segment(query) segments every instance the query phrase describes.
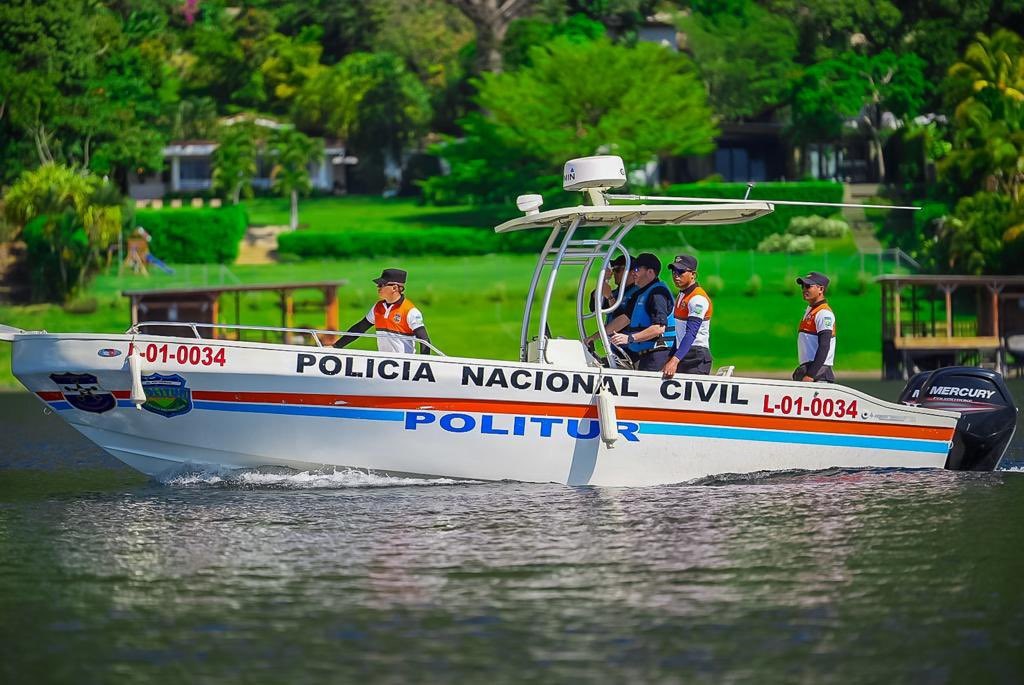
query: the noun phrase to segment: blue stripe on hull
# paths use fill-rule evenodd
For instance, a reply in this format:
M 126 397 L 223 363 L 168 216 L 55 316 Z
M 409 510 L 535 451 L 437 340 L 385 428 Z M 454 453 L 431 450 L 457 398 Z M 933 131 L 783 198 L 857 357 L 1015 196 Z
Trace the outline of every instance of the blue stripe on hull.
M 664 435 L 795 444 L 817 445 L 837 447 L 852 447 L 945 454 L 949 448 L 946 442 L 920 440 L 900 438 L 885 438 L 866 436 L 823 434 L 804 432 L 761 430 L 755 429 L 679 424 L 641 423 L 639 433 L 651 435 Z

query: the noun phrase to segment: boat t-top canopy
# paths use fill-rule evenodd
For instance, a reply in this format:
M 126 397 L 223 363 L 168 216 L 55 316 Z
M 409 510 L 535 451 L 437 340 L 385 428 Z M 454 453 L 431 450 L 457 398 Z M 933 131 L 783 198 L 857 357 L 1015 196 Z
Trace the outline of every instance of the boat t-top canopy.
M 521 331 L 520 361 L 551 362 L 547 354 L 550 335 L 548 323 L 550 305 L 560 267 L 566 264 L 583 265 L 577 289 L 576 319 L 580 344 L 586 344 L 588 319 L 596 319 L 596 329 L 610 366 L 616 366 L 616 357 L 602 322 L 605 315 L 617 308 L 623 300 L 625 288 L 620 288 L 615 301 L 608 307 L 602 307 L 601 287 L 611 262 L 618 252 L 625 257 L 628 271 L 630 256 L 621 243 L 635 226 L 708 226 L 733 224 L 751 221 L 775 211 L 771 202 L 731 202 L 727 200 L 701 205 L 657 204 L 610 204 L 606 191 L 624 184 L 626 180 L 623 162 L 618 156 L 600 156 L 572 160 L 565 165 L 563 179 L 564 189 L 582 191 L 589 204 L 540 212 L 542 198 L 538 195 L 522 195 L 517 200 L 517 205 L 524 215 L 501 224 L 495 230 L 500 233 L 545 228 L 552 230 L 537 262 L 526 299 Z M 548 270 L 546 287 L 541 298 L 539 321 L 532 338 L 537 342 L 531 346 L 531 315 L 538 296 L 538 287 L 544 270 Z M 595 264 L 598 268 L 592 308 L 586 307 L 586 298 Z M 605 228 L 598 237 L 576 237 L 579 228 Z
M 579 227 L 607 226 L 627 221 L 634 217 L 638 218 L 636 225 L 704 226 L 743 223 L 771 213 L 774 209 L 771 203 L 761 202 L 743 204 L 726 202 L 706 205 L 631 205 L 581 206 L 544 211 L 510 220 L 496 227 L 495 232 L 505 233 L 529 229 L 550 228 L 555 224 L 579 219 Z

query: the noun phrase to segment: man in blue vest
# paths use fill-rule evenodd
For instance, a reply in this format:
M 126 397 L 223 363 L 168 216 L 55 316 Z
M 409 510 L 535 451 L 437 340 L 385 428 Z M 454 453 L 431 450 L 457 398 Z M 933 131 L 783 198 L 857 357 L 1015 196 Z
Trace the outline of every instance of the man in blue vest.
M 626 349 L 635 360 L 635 367 L 639 370 L 660 372 L 670 357 L 675 339 L 675 322 L 673 316 L 673 297 L 667 285 L 659 279 L 662 263 L 653 253 L 640 253 L 634 263 L 637 268 L 635 279 L 636 289 L 616 312 L 616 316 L 605 328 L 611 333 L 610 342 Z

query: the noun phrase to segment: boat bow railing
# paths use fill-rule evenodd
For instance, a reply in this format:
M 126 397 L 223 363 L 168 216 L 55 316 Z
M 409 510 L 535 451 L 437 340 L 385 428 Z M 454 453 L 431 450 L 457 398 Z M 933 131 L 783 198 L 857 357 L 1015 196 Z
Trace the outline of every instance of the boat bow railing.
M 196 339 L 206 339 L 200 333 L 200 329 L 209 330 L 221 330 L 256 331 L 266 333 L 280 333 L 284 337 L 290 334 L 297 335 L 309 336 L 316 347 L 332 347 L 328 343 L 326 346 L 319 336 L 331 336 L 335 337 L 348 336 L 363 338 L 372 338 L 389 337 L 395 334 L 385 332 L 363 333 L 306 328 L 296 328 L 230 324 L 218 324 L 187 322 L 151 321 L 135 324 L 126 331 L 126 335 L 135 335 L 144 334 L 144 329 L 148 327 L 170 327 L 188 329 Z M 415 342 L 427 347 L 434 353 L 440 356 L 447 356 L 432 343 L 416 338 Z

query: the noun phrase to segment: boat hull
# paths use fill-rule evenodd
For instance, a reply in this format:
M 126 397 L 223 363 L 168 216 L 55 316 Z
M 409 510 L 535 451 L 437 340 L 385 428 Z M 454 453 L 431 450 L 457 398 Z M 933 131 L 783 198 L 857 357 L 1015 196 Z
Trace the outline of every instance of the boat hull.
M 652 373 L 448 357 L 428 357 L 310 347 L 161 337 L 71 334 L 23 334 L 14 338 L 13 369 L 24 385 L 85 436 L 131 467 L 153 476 L 186 465 L 233 468 L 284 466 L 304 470 L 323 466 L 464 479 L 557 482 L 575 485 L 638 486 L 683 482 L 720 474 L 842 467 L 942 468 L 958 421 L 955 413 L 890 404 L 842 386 L 759 379 L 683 376 L 667 381 Z M 602 439 L 596 395 L 603 388 L 615 405 L 611 445 Z M 144 404 L 131 401 L 130 353 L 140 354 Z

